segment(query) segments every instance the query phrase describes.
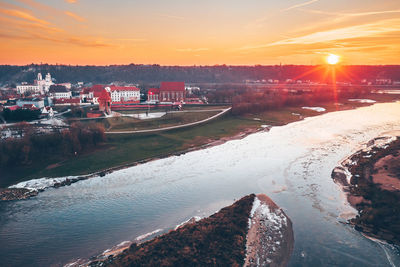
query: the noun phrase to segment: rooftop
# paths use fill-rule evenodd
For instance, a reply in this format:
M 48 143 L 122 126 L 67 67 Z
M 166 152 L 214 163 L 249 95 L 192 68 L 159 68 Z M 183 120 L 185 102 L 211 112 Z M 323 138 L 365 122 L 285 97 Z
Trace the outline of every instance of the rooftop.
M 185 91 L 185 83 L 183 82 L 161 82 L 160 91 Z

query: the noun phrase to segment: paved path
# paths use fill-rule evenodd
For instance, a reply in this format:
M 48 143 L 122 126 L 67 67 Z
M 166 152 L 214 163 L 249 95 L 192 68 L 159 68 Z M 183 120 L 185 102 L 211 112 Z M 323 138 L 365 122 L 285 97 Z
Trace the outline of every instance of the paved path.
M 113 116 L 107 115 L 109 116 L 104 116 L 92 118 L 71 118 L 70 120 L 78 121 L 79 120 L 92 120 L 108 118 L 123 117 L 132 117 L 135 115 L 144 114 L 147 112 L 142 112 L 140 113 L 130 113 L 128 114 L 124 113 L 120 113 L 121 114 L 117 116 Z M 188 113 L 205 112 L 209 112 L 222 111 L 226 109 L 224 109 L 218 108 L 220 109 L 214 109 L 194 110 L 189 110 L 173 111 L 169 111 L 167 112 L 168 114 L 173 113 Z M 157 112 L 150 112 L 147 114 L 155 113 L 166 112 L 161 109 Z M 119 113 L 117 110 L 116 112 Z
M 128 134 L 143 133 L 147 133 L 165 131 L 169 130 L 176 129 L 193 126 L 205 123 L 221 116 L 231 110 L 231 107 L 228 108 L 224 109 L 219 113 L 208 118 L 203 120 L 190 123 L 182 125 L 171 126 L 162 128 L 150 129 L 145 130 L 125 131 L 124 131 L 104 132 L 107 134 Z

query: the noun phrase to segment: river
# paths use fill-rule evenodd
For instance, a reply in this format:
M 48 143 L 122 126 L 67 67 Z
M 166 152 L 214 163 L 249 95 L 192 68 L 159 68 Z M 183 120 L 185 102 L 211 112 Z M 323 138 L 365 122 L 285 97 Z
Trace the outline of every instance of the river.
M 240 140 L 233 140 L 221 145 L 143 164 L 114 172 L 108 175 L 78 182 L 70 186 L 48 190 L 29 200 L 6 202 L 0 203 L 0 266 L 58 266 L 82 258 L 93 256 L 121 242 L 158 229 L 168 230 L 192 216 L 207 216 L 247 194 L 254 193 L 264 193 L 271 197 L 287 214 L 293 222 L 295 237 L 295 247 L 289 266 L 400 266 L 399 249 L 371 241 L 344 223 L 349 215 L 354 215 L 356 211 L 347 204 L 341 190 L 331 179 L 331 171 L 344 158 L 359 149 L 362 144 L 388 131 L 400 129 L 400 103 L 385 103 L 352 110 L 329 113 L 279 127 L 274 127 L 268 132 L 258 132 Z

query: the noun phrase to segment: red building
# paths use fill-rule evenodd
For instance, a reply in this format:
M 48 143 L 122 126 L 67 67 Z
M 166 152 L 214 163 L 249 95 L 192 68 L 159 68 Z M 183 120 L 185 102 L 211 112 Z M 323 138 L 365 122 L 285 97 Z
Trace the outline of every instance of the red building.
M 54 99 L 53 101 L 54 105 L 80 105 L 81 101 L 80 98 L 72 98 L 70 99 L 62 98 L 60 99 Z
M 83 103 L 89 102 L 90 103 L 98 104 L 98 99 L 102 93 L 106 86 L 97 84 L 98 85 L 93 85 L 92 87 L 88 88 L 84 88 L 80 94 L 80 97 Z
M 99 93 L 98 101 L 99 103 L 99 111 L 103 112 L 107 114 L 111 114 L 111 97 L 109 93 L 104 89 Z
M 162 102 L 183 102 L 185 99 L 185 83 L 183 82 L 161 82 L 160 90 L 159 95 L 159 100 Z
M 150 88 L 148 91 L 147 97 L 147 101 L 158 102 L 159 100 L 160 89 L 156 88 Z

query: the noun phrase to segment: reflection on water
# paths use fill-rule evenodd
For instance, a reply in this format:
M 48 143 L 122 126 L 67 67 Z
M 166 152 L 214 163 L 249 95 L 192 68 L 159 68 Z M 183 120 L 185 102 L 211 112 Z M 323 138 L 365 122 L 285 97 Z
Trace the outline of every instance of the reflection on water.
M 343 223 L 343 215 L 355 213 L 345 202 L 339 187 L 332 182 L 330 173 L 340 160 L 358 149 L 360 145 L 384 132 L 400 128 L 400 104 L 378 104 L 356 110 L 331 113 L 281 127 L 275 127 L 269 132 L 257 133 L 240 140 L 234 140 L 219 146 L 178 156 L 151 162 L 115 172 L 105 176 L 78 182 L 68 187 L 49 190 L 30 200 L 0 203 L 0 258 L 5 265 L 19 266 L 34 265 L 39 266 L 60 265 L 76 258 L 96 255 L 125 240 L 133 240 L 138 236 L 159 229 L 169 229 L 192 216 L 207 216 L 248 193 L 265 193 L 284 209 L 292 220 L 295 234 L 295 247 L 290 266 L 340 265 L 347 266 L 387 266 L 400 264 L 399 251 L 393 247 L 373 242 Z

